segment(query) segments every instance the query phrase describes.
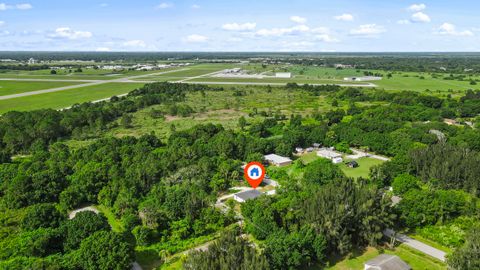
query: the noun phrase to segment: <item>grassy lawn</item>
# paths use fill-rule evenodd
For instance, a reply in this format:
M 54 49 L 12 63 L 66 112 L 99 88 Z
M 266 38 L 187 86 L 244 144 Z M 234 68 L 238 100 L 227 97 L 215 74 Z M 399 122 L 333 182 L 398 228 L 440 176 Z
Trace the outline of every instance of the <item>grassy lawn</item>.
M 108 83 L 100 85 L 84 87 L 49 93 L 16 98 L 4 100 L 0 100 L 0 113 L 3 113 L 14 110 L 23 111 L 48 108 L 58 109 L 68 107 L 74 104 L 97 100 L 110 97 L 116 95 L 127 93 L 143 85 L 144 84 L 128 83 Z
M 392 250 L 385 250 L 384 253 L 389 254 L 396 255 L 399 257 L 411 266 L 413 270 L 436 270 L 447 269 L 445 264 L 435 259 L 423 254 L 403 245 L 401 245 Z M 353 258 L 346 258 L 342 260 L 337 262 L 332 266 L 325 269 L 332 270 L 355 270 L 364 268 L 364 263 L 371 259 L 375 258 L 376 256 L 380 255 L 380 251 L 377 248 L 370 247 L 363 251 L 359 254 L 355 254 Z M 319 267 L 317 268 L 310 268 L 310 270 L 317 269 L 322 269 Z
M 108 222 L 112 228 L 113 231 L 118 232 L 123 232 L 124 230 L 123 225 L 115 216 L 111 211 L 110 209 L 102 205 L 96 205 L 95 207 L 104 214 L 108 221 Z
M 355 160 L 360 165 L 356 168 L 349 168 L 345 163 L 346 162 L 351 161 L 349 160 L 344 160 L 344 163 L 339 164 L 339 166 L 342 170 L 348 177 L 357 178 L 361 177 L 366 178 L 370 177 L 369 176 L 370 168 L 377 165 L 382 164 L 384 161 L 372 158 L 367 157 L 363 157 Z
M 31 82 L 25 81 L 5 81 L 1 80 L 0 83 L 0 96 L 10 95 L 15 94 L 32 91 L 49 89 L 54 88 L 66 86 L 73 85 L 81 84 L 81 82 L 47 82 L 29 81 Z
M 350 168 L 344 163 L 350 161 L 349 158 L 342 163 L 338 165 L 343 172 L 349 177 L 356 178 L 360 177 L 367 178 L 369 177 L 370 168 L 377 165 L 381 164 L 385 161 L 371 158 L 365 157 L 356 160 L 360 167 L 354 168 Z M 316 153 L 316 151 L 305 154 L 300 157 L 301 160 L 306 164 L 307 164 L 319 158 Z

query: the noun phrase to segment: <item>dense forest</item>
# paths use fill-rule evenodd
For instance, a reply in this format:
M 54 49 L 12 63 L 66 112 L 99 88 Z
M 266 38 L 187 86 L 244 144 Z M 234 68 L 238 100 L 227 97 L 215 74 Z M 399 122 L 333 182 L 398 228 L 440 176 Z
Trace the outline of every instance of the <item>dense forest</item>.
M 182 84 L 157 83 L 146 85 L 121 98 L 114 97 L 108 102 L 78 104 L 63 111 L 47 110 L 6 113 L 0 117 L 0 269 L 127 269 L 135 259 L 135 248 L 155 244 L 168 253 L 182 252 L 183 245 L 190 240 L 222 232 L 207 251 L 194 251 L 183 263 L 185 269 L 293 269 L 314 265 L 325 265 L 332 255 L 346 256 L 355 249 L 379 245 L 383 242 L 382 231 L 387 228 L 421 229 L 431 225 L 452 223 L 459 218 L 478 220 L 480 213 L 478 198 L 480 191 L 480 133 L 469 125 L 455 126 L 444 124 L 443 118 L 475 118 L 480 112 L 480 92 L 468 91 L 460 98 L 440 98 L 413 92 L 364 91 L 359 89 L 334 86 L 301 86 L 292 84 L 285 87 L 291 91 L 302 91 L 305 95 L 324 96 L 348 104 L 347 109 L 337 106 L 325 113 L 283 115 L 276 111 L 263 111 L 263 121 L 250 122 L 243 118 L 237 130 L 225 129 L 222 125 L 204 124 L 185 130 L 173 131 L 168 140 L 162 141 L 153 134 L 124 138 L 105 137 L 104 132 L 130 113 L 155 104 L 175 105 L 184 101 L 188 92 L 227 91 L 223 88 Z M 260 159 L 268 152 L 291 156 L 296 147 L 308 147 L 314 143 L 336 147 L 352 146 L 392 157 L 391 161 L 373 168 L 368 179 L 350 179 L 330 161 L 320 159 L 308 164 L 294 163 L 305 171 L 300 180 L 279 188 L 277 195 L 248 201 L 240 209 L 246 226 L 239 228 L 235 223 L 239 220 L 232 211 L 224 213 L 213 206 L 219 193 L 241 182 L 241 163 Z M 469 266 L 478 266 L 478 222 L 472 222 L 472 230 L 458 243 L 448 262 L 452 269 L 474 269 Z M 82 212 L 72 218 L 67 215 L 73 209 L 92 204 L 105 206 L 122 225 L 122 230 L 113 230 L 102 213 Z M 97 139 L 81 148 L 70 148 L 64 141 L 70 139 Z M 280 181 L 290 181 L 288 174 L 271 175 Z M 398 206 L 391 203 L 391 195 L 402 196 Z M 250 235 L 260 242 L 253 243 L 244 235 Z M 444 137 L 436 135 L 431 130 L 439 131 Z M 371 102 L 371 106 L 360 106 L 364 102 Z M 387 191 L 392 185 L 393 195 Z

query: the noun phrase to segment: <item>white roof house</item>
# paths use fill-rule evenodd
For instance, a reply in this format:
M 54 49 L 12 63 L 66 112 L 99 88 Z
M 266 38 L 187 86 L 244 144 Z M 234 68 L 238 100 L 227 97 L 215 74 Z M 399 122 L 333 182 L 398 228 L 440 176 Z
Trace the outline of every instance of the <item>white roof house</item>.
M 255 189 L 251 190 L 249 190 L 241 192 L 234 194 L 234 196 L 233 197 L 235 201 L 242 203 L 246 202 L 247 200 L 254 199 L 262 195 L 263 194 L 259 191 Z
M 264 156 L 264 159 L 270 163 L 276 166 L 284 166 L 289 165 L 293 162 L 292 161 L 290 158 L 281 156 L 274 154 L 269 154 Z
M 318 156 L 329 159 L 335 164 L 340 163 L 343 161 L 342 155 L 339 153 L 327 148 L 323 148 L 317 151 L 317 156 Z
M 276 74 L 275 72 L 275 77 L 278 78 L 291 78 L 292 76 L 293 75 L 289 72 L 277 72 Z

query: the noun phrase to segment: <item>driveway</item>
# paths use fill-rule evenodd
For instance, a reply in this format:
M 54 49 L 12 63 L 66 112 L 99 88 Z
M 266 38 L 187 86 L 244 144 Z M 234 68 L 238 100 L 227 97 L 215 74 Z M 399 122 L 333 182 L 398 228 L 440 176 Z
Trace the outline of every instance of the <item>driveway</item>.
M 385 236 L 390 237 L 394 236 L 396 240 L 403 243 L 408 246 L 417 250 L 423 253 L 440 260 L 440 261 L 445 262 L 445 258 L 446 254 L 445 252 L 435 248 L 417 240 L 411 238 L 405 235 L 397 233 L 395 233 L 395 231 L 390 229 L 386 229 L 384 233 Z

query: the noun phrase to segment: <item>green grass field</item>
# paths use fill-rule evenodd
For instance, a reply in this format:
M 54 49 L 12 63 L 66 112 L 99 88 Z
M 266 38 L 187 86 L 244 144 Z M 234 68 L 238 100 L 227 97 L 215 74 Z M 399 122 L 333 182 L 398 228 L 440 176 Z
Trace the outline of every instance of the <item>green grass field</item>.
M 23 111 L 47 108 L 59 109 L 71 106 L 76 103 L 88 102 L 110 97 L 116 95 L 127 93 L 143 85 L 144 84 L 128 83 L 108 83 L 100 85 L 84 87 L 49 93 L 16 98 L 4 100 L 0 100 L 0 113 L 4 113 L 13 110 Z
M 15 94 L 34 91 L 60 87 L 72 85 L 77 85 L 82 83 L 78 82 L 53 82 L 21 81 L 6 81 L 0 80 L 0 96 L 10 95 Z
M 377 165 L 384 163 L 384 161 L 372 158 L 367 157 L 361 158 L 355 160 L 359 165 L 359 167 L 355 168 L 350 168 L 344 163 L 350 161 L 349 159 L 345 160 L 339 166 L 345 174 L 346 176 L 354 178 L 360 178 L 358 177 L 368 178 L 369 176 L 370 168 Z

